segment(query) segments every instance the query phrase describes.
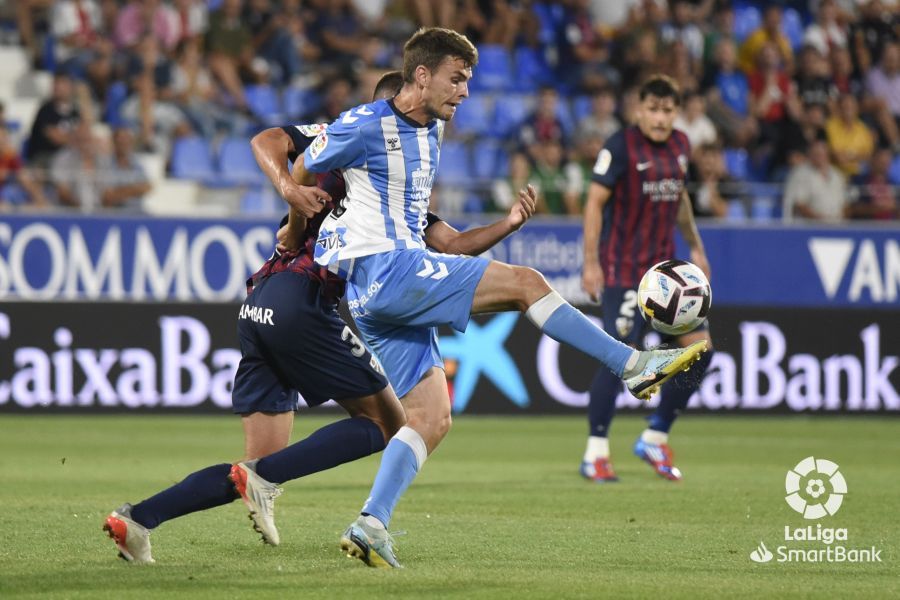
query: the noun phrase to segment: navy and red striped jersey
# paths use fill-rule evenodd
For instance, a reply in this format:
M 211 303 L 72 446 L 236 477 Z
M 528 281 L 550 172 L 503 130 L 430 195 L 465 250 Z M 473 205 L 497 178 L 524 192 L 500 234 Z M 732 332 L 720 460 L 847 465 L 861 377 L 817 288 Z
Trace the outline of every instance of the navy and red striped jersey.
M 674 257 L 674 232 L 681 196 L 685 188 L 690 152 L 688 139 L 682 131 L 674 130 L 666 142 L 656 143 L 648 139 L 637 126 L 630 126 L 619 131 L 608 139 L 593 168 L 592 180 L 612 191 L 611 197 L 604 207 L 599 250 L 599 261 L 604 273 L 606 286 L 636 287 L 648 268 L 657 263 Z
M 317 175 L 317 186 L 328 192 L 332 199 L 323 210 L 307 221 L 306 227 L 302 235 L 300 249 L 273 255 L 248 281 L 248 293 L 263 279 L 276 272 L 289 271 L 309 277 L 320 283 L 322 296 L 326 302 L 335 303 L 343 296 L 345 285 L 344 280 L 313 261 L 314 251 L 320 225 L 326 216 L 345 195 L 345 186 L 343 178 L 339 172 L 330 172 Z M 286 216 L 282 223 L 286 223 Z

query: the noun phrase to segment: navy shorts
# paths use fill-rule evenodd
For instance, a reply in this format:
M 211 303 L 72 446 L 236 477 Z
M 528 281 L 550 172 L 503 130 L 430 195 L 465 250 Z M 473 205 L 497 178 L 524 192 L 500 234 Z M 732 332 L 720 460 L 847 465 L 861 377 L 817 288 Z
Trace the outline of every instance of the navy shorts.
M 303 275 L 290 272 L 280 272 L 272 275 L 260 282 L 242 304 L 238 317 L 238 332 L 242 357 L 236 374 L 232 396 L 233 412 L 240 414 L 259 412 L 288 412 L 298 409 L 298 391 L 309 406 L 315 406 L 330 399 L 341 400 L 371 395 L 384 389 L 388 383 L 378 362 L 338 315 L 336 305 L 321 301 L 320 283 Z
M 649 321 L 644 319 L 637 304 L 637 288 L 608 287 L 603 289 L 601 305 L 604 329 L 612 336 L 618 340 L 633 347 L 644 349 L 644 339 L 650 331 L 654 331 Z M 657 332 L 661 336 L 663 343 L 671 342 L 677 337 Z M 698 331 L 708 329 L 708 321 L 704 320 L 694 331 Z

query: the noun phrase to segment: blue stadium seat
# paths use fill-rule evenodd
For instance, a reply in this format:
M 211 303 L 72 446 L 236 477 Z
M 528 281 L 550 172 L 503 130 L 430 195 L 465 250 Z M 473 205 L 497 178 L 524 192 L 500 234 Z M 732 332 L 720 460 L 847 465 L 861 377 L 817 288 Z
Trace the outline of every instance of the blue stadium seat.
M 248 105 L 254 116 L 260 121 L 268 125 L 274 125 L 283 123 L 283 115 L 280 102 L 277 91 L 272 86 L 266 85 L 248 85 L 244 90 Z
M 478 48 L 479 58 L 478 66 L 471 82 L 471 88 L 475 90 L 501 91 L 511 89 L 513 80 L 510 52 L 504 47 L 499 45 L 484 45 Z
M 577 123 L 592 113 L 593 109 L 592 103 L 593 99 L 591 96 L 583 95 L 579 95 L 574 98 L 572 102 L 572 113 L 577 125 Z
M 289 87 L 284 90 L 283 97 L 283 104 L 285 116 L 288 121 L 296 121 L 305 115 L 318 109 L 321 105 L 321 99 L 317 93 L 313 90 L 296 87 Z
M 570 137 L 574 135 L 576 127 L 576 125 L 571 108 L 566 96 L 561 94 L 557 107 L 556 116 L 562 127 L 566 136 Z
M 751 206 L 751 219 L 758 221 L 765 221 L 773 219 L 775 216 L 776 200 L 770 196 L 764 196 L 760 197 L 754 197 Z
M 218 177 L 213 166 L 213 155 L 208 141 L 200 137 L 183 137 L 176 140 L 173 146 L 171 164 L 172 175 L 176 178 L 193 180 L 207 184 L 216 182 Z
M 465 143 L 455 140 L 445 140 L 442 144 L 440 156 L 440 165 L 436 175 L 440 183 L 459 185 L 470 183 L 473 178 L 470 162 L 469 148 Z
M 525 92 L 536 92 L 540 86 L 552 84 L 554 77 L 553 72 L 546 60 L 542 48 L 534 48 L 523 46 L 516 49 L 514 54 L 515 70 L 514 87 L 516 91 Z
M 56 41 L 53 35 L 48 33 L 44 40 L 41 51 L 41 65 L 42 69 L 51 73 L 55 73 L 57 67 L 55 49 Z
M 501 151 L 501 146 L 499 142 L 491 139 L 484 139 L 475 141 L 472 151 L 473 173 L 474 177 L 481 180 L 490 180 L 500 176 L 497 173 L 497 164 L 499 155 Z
M 803 20 L 800 14 L 796 9 L 788 7 L 784 9 L 782 19 L 782 31 L 790 42 L 792 47 L 795 51 L 800 48 L 803 42 L 804 30 L 804 25 Z
M 761 26 L 762 22 L 762 14 L 759 8 L 754 5 L 748 5 L 744 6 L 735 6 L 734 13 L 734 20 L 733 33 L 736 40 L 739 43 L 743 42 L 750 34 Z
M 257 165 L 248 139 L 242 138 L 229 138 L 223 141 L 219 149 L 219 171 L 224 182 L 234 185 L 256 185 L 264 183 L 265 177 Z
M 729 174 L 736 179 L 743 181 L 747 181 L 749 177 L 749 158 L 747 152 L 742 148 L 728 148 L 723 151 L 725 166 Z
M 900 185 L 900 155 L 896 155 L 891 164 L 890 168 L 888 172 L 888 178 L 891 183 L 895 185 Z
M 542 45 L 546 46 L 555 44 L 556 40 L 557 28 L 561 21 L 564 15 L 564 8 L 555 2 L 541 2 L 533 4 L 532 10 L 537 17 L 540 26 L 539 35 L 539 39 Z
M 474 94 L 460 104 L 451 122 L 455 131 L 463 135 L 488 135 L 492 134 L 491 121 L 492 110 L 491 112 L 492 99 L 484 94 Z
M 116 81 L 111 84 L 107 91 L 103 116 L 103 121 L 114 127 L 125 124 L 120 114 L 122 106 L 125 102 L 128 95 L 128 91 L 126 83 L 122 81 Z
M 745 208 L 741 200 L 732 200 L 727 203 L 728 206 L 726 215 L 726 219 L 730 221 L 741 221 L 746 220 L 747 216 Z
M 13 205 L 23 205 L 29 203 L 29 196 L 25 189 L 20 186 L 17 182 L 9 181 L 0 187 L 0 202 L 4 202 Z
M 250 189 L 242 195 L 240 202 L 240 213 L 247 215 L 272 215 L 277 213 L 280 209 L 280 205 L 279 198 L 272 189 Z
M 470 214 L 484 214 L 484 203 L 481 196 L 473 193 L 467 196 L 462 207 L 462 212 Z
M 534 101 L 533 97 L 525 95 L 501 95 L 496 100 L 494 110 L 493 128 L 496 136 L 501 137 L 506 137 L 513 136 L 517 131 L 519 126 L 534 109 Z

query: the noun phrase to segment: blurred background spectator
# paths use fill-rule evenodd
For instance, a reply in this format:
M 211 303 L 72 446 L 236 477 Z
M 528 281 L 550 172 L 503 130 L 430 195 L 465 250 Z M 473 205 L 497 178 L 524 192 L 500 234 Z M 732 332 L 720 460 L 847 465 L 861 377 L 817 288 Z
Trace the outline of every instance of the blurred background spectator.
M 814 140 L 809 147 L 808 160 L 792 168 L 789 173 L 786 184 L 784 202 L 784 220 L 805 219 L 823 221 L 837 221 L 844 218 L 847 208 L 847 193 L 845 177 L 830 161 L 828 146 L 826 140 Z
M 694 152 L 691 169 L 695 211 L 711 219 L 772 218 L 816 215 L 836 218 L 834 197 L 809 201 L 809 188 L 836 190 L 848 179 L 851 217 L 886 218 L 900 178 L 900 24 L 895 4 L 877 0 L 760 1 L 729 0 L 562 0 L 554 3 L 523 0 L 121 0 L 0 0 L 0 51 L 6 66 L 0 100 L 9 106 L 4 142 L 5 190 L 17 190 L 24 206 L 42 202 L 95 209 L 172 198 L 165 206 L 227 204 L 223 210 L 260 213 L 277 210 L 276 195 L 257 169 L 246 141 L 262 128 L 285 123 L 326 122 L 368 98 L 379 75 L 399 65 L 403 42 L 420 25 L 441 25 L 465 32 L 480 50 L 470 94 L 447 131 L 436 191 L 446 211 L 507 210 L 517 188 L 530 181 L 540 186 L 543 211 L 570 215 L 579 214 L 598 149 L 617 129 L 634 123 L 639 104 L 636 89 L 646 76 L 663 70 L 679 81 L 685 96 L 677 125 L 688 134 Z M 78 183 L 57 172 L 52 186 L 47 174 L 55 154 L 65 152 L 64 159 L 91 172 L 111 168 L 145 174 L 147 190 L 106 193 L 112 178 Z

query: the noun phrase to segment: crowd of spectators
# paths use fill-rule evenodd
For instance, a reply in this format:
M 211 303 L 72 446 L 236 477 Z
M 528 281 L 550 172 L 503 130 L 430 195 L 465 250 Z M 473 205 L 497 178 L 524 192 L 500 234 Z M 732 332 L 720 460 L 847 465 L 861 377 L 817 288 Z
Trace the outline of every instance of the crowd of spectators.
M 634 121 L 638 86 L 650 74 L 663 72 L 673 77 L 684 91 L 683 110 L 675 126 L 687 132 L 693 151 L 689 175 L 696 214 L 715 218 L 754 213 L 754 201 L 763 194 L 771 209 L 764 216 L 792 219 L 900 219 L 900 131 L 900 12 L 891 0 L 824 0 L 765 2 L 706 0 L 565 0 L 551 3 L 517 0 L 61 0 L 0 0 L 0 18 L 11 24 L 35 69 L 54 72 L 52 95 L 40 107 L 23 149 L 12 146 L 5 131 L 0 132 L 0 207 L 14 187 L 22 201 L 36 206 L 119 207 L 137 210 L 149 184 L 134 153 L 148 153 L 169 158 L 180 139 L 200 137 L 213 149 L 224 139 L 245 138 L 273 123 L 330 121 L 348 107 L 367 100 L 380 73 L 397 66 L 404 40 L 419 26 L 440 25 L 464 32 L 479 48 L 482 59 L 473 79 L 469 112 L 464 102 L 446 136 L 465 156 L 441 155 L 449 174 L 465 184 L 439 187 L 434 200 L 450 212 L 503 210 L 514 200 L 516 189 L 528 181 L 538 186 L 543 213 L 579 215 L 597 153 L 609 136 Z

